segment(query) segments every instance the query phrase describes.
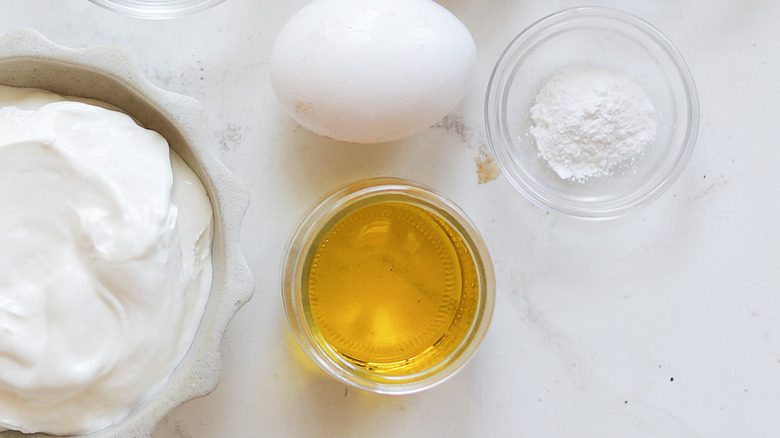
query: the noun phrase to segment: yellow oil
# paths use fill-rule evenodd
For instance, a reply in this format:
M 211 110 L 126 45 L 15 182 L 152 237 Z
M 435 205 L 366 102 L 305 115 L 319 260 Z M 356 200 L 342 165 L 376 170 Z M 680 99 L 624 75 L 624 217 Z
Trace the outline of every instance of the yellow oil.
M 360 368 L 385 376 L 407 375 L 431 368 L 452 354 L 468 334 L 475 316 L 478 298 L 478 274 L 474 259 L 462 237 L 445 219 L 429 210 L 407 202 L 388 200 L 357 207 L 336 219 L 320 233 L 308 256 L 304 285 L 304 302 L 308 303 L 308 320 L 319 342 L 327 344 L 329 349 Z

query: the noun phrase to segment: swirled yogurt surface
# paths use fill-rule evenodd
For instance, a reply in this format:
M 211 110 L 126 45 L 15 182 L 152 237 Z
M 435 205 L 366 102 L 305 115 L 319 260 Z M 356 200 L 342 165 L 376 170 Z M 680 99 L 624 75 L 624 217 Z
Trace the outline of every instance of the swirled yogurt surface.
M 199 179 L 158 133 L 139 127 L 129 115 L 90 103 L 74 101 L 40 90 L 0 86 L 0 428 L 55 434 L 81 434 L 107 427 L 128 415 L 166 381 L 190 347 L 209 294 L 212 272 L 211 259 L 212 207 Z

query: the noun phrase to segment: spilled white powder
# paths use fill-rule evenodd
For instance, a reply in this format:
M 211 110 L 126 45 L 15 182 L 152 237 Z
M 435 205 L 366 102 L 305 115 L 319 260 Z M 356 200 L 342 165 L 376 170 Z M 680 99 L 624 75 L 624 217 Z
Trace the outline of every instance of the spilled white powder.
M 644 148 L 656 137 L 656 122 L 654 106 L 640 85 L 629 77 L 606 69 L 589 66 L 565 68 L 552 76 L 539 91 L 530 110 L 532 125 L 530 131 L 540 155 L 549 166 L 563 179 L 584 183 L 591 179 L 608 175 L 618 165 L 629 164 L 644 152 Z

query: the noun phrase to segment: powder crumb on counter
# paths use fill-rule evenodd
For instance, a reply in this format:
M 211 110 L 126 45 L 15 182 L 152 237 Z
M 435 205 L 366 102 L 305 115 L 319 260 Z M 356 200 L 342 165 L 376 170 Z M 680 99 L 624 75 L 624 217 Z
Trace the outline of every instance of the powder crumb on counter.
M 484 145 L 480 147 L 479 156 L 474 158 L 477 168 L 478 183 L 483 184 L 496 179 L 500 174 L 500 170 L 494 158 L 487 151 Z
M 639 83 L 622 74 L 594 66 L 581 66 L 561 70 L 552 76 L 542 87 L 536 96 L 530 111 L 532 126 L 529 131 L 534 140 L 540 156 L 562 179 L 581 182 L 608 175 L 619 165 L 629 165 L 639 157 L 656 136 L 656 119 L 654 105 Z

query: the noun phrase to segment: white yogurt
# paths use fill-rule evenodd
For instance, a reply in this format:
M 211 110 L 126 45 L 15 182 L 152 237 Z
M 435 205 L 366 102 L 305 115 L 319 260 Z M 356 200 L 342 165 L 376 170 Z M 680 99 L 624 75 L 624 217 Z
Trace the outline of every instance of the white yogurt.
M 81 434 L 107 427 L 125 417 L 167 380 L 190 346 L 209 295 L 212 273 L 211 259 L 212 211 L 206 192 L 199 179 L 158 133 L 140 127 L 126 114 L 38 90 L 0 86 L 0 428 L 56 434 Z

